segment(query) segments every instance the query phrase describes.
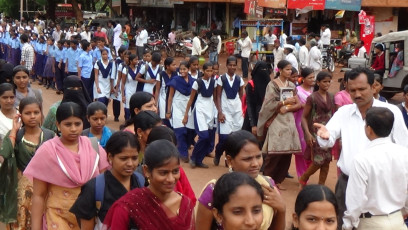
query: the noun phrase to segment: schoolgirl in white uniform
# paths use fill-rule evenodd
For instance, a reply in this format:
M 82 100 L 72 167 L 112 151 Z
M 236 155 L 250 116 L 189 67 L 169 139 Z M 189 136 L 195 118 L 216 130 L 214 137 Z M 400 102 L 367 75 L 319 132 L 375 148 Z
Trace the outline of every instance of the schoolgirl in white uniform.
M 192 86 L 195 80 L 188 74 L 188 63 L 184 62 L 180 62 L 179 71 L 180 75 L 172 78 L 168 84 L 169 88 L 169 95 L 167 103 L 167 109 L 166 118 L 169 119 L 173 127 L 176 137 L 178 145 L 177 146 L 181 156 L 181 158 L 184 162 L 188 162 L 188 148 L 191 144 L 188 137 L 187 128 L 183 123 L 183 119 L 186 109 L 186 107 L 190 97 Z
M 169 94 L 168 84 L 171 80 L 173 77 L 177 76 L 177 71 L 176 73 L 177 68 L 176 61 L 171 57 L 167 57 L 164 62 L 164 66 L 165 70 L 162 71 L 159 75 L 160 80 L 156 82 L 155 95 L 156 95 L 155 100 L 156 98 L 156 105 L 158 105 L 159 113 L 159 115 L 163 122 L 163 124 L 167 126 L 167 127 L 171 127 L 170 121 L 166 118 L 167 102 L 168 92 Z
M 95 97 L 97 100 L 108 106 L 109 101 L 111 92 L 113 91 L 113 82 L 112 73 L 114 73 L 115 72 L 114 65 L 113 61 L 109 61 L 108 56 L 108 51 L 102 48 L 101 53 L 101 59 L 96 61 L 94 65 L 95 78 L 94 87 L 94 92 L 96 92 Z
M 118 53 L 119 56 L 115 59 L 111 77 L 113 81 L 113 91 L 110 96 L 112 99 L 112 106 L 114 118 L 114 121 L 118 122 L 119 121 L 120 111 L 120 106 L 122 98 L 121 90 L 120 85 L 121 87 L 121 78 L 122 76 L 124 55 L 126 50 L 127 49 L 123 46 L 119 48 Z
M 139 73 L 143 65 L 146 70 L 146 66 L 152 61 L 152 52 L 150 49 L 146 48 L 143 52 L 143 59 L 138 61 L 137 68 L 137 74 Z M 137 87 L 136 92 L 139 92 L 144 90 L 144 85 L 145 83 L 141 81 L 139 81 Z M 143 75 L 145 74 L 140 74 L 142 75 L 138 78 L 143 80 L 145 76 Z
M 220 158 L 224 151 L 224 143 L 229 134 L 233 132 L 241 129 L 243 124 L 244 119 L 242 109 L 241 98 L 243 94 L 244 83 L 243 79 L 235 74 L 236 69 L 237 65 L 237 59 L 234 55 L 227 58 L 227 73 L 219 77 L 217 83 L 216 98 L 217 96 L 216 104 L 218 112 L 219 130 L 218 128 L 219 137 L 219 141 L 216 147 L 214 163 L 217 166 L 219 163 Z
M 136 78 L 138 82 L 144 83 L 143 90 L 143 91 L 148 93 L 153 94 L 154 86 L 155 86 L 157 81 L 160 81 L 159 74 L 162 70 L 161 65 L 160 67 L 161 55 L 159 52 L 153 52 L 151 60 L 151 62 L 146 65 L 142 65 L 139 72 L 138 73 Z M 144 74 L 144 79 L 143 77 Z
M 189 117 L 190 109 L 196 96 L 195 107 L 193 111 L 194 117 L 195 131 L 199 138 L 194 147 L 190 161 L 191 168 L 199 167 L 204 168 L 208 168 L 208 166 L 202 162 L 206 155 L 212 152 L 211 143 L 214 134 L 212 131 L 214 123 L 214 105 L 213 95 L 215 94 L 216 82 L 212 76 L 213 74 L 212 63 L 208 62 L 203 65 L 203 70 L 204 72 L 203 77 L 198 79 L 193 83 L 191 95 L 184 115 L 183 124 L 187 124 Z
M 122 84 L 121 88 L 122 94 L 122 101 L 125 105 L 124 104 L 125 112 L 125 116 L 126 120 L 130 118 L 129 103 L 131 97 L 136 91 L 136 87 L 137 89 L 138 82 L 136 79 L 137 72 L 137 68 L 136 66 L 138 62 L 137 57 L 135 54 L 131 54 L 130 56 L 129 54 L 129 65 L 122 70 Z

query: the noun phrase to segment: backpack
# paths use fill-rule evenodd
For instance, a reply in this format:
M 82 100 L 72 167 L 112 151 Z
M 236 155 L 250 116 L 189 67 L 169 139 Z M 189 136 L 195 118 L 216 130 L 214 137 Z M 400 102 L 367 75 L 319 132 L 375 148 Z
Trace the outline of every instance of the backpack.
M 94 179 L 96 179 L 95 184 L 95 199 L 97 210 L 98 213 L 100 209 L 103 205 L 104 198 L 105 182 L 105 175 L 104 173 L 99 175 Z M 143 187 L 145 183 L 145 179 L 143 175 L 142 174 L 138 172 L 137 172 L 132 173 L 136 176 L 138 184 L 137 183 L 137 187 Z

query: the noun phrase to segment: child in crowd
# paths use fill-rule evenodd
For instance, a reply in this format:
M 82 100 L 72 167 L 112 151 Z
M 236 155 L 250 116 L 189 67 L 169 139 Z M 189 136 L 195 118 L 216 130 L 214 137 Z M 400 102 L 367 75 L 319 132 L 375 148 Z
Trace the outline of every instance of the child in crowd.
M 232 132 L 237 131 L 241 129 L 243 124 L 243 116 L 242 112 L 241 99 L 243 95 L 243 91 L 244 83 L 243 79 L 235 74 L 236 69 L 237 65 L 237 58 L 233 56 L 227 57 L 227 73 L 223 75 L 217 80 L 216 101 L 216 105 L 218 113 L 218 117 L 219 127 L 218 131 L 219 135 L 219 141 L 216 147 L 216 154 L 214 160 L 214 165 L 218 166 L 221 156 L 224 151 L 224 143 L 228 135 Z
M 109 102 L 111 92 L 115 91 L 114 90 L 113 88 L 114 84 L 114 79 L 111 74 L 115 72 L 114 65 L 113 61 L 109 61 L 108 56 L 108 51 L 104 49 L 102 51 L 101 49 L 102 58 L 97 61 L 94 65 L 95 80 L 94 85 L 95 99 L 96 99 L 101 102 L 107 106 Z
M 153 94 L 153 90 L 155 85 L 157 81 L 160 81 L 160 78 L 158 76 L 162 69 L 160 65 L 161 58 L 161 54 L 158 52 L 154 52 L 151 56 L 151 62 L 148 63 L 144 65 L 141 65 L 141 67 L 138 73 L 137 72 L 136 80 L 144 84 L 143 89 L 144 92 L 149 92 L 147 93 Z
M 57 48 L 55 51 L 55 79 L 57 91 L 56 92 L 57 94 L 61 94 L 63 89 L 64 72 L 65 66 L 63 62 L 64 58 L 64 50 L 63 43 L 64 45 L 64 40 L 59 40 L 57 43 Z
M 81 46 L 83 51 L 78 60 L 78 77 L 80 77 L 83 82 L 86 89 L 90 98 L 92 102 L 93 100 L 93 86 L 91 77 L 91 73 L 93 69 L 93 66 L 92 57 L 90 54 L 91 47 L 89 42 L 85 40 L 81 41 Z
M 107 106 L 101 102 L 97 101 L 90 103 L 87 108 L 87 120 L 88 120 L 90 124 L 90 128 L 83 130 L 82 135 L 84 136 L 91 137 L 95 137 L 98 139 L 98 143 L 104 148 L 105 148 L 108 141 L 114 131 L 110 129 L 110 128 L 106 126 L 107 116 Z
M 387 102 L 386 98 L 380 95 L 381 90 L 384 88 L 383 83 L 382 77 L 380 75 L 376 74 L 375 75 L 373 86 L 374 92 L 374 98 L 383 102 Z
M 125 118 L 127 121 L 130 117 L 129 104 L 131 96 L 136 92 L 136 89 L 138 85 L 138 81 L 136 80 L 137 68 L 136 66 L 138 62 L 137 57 L 135 54 L 130 54 L 129 57 L 129 62 L 128 66 L 123 68 L 122 73 L 122 82 L 121 89 L 122 97 L 122 101 L 125 105 L 124 104 L 125 112 Z
M 213 64 L 209 62 L 203 65 L 203 69 L 204 73 L 202 77 L 196 80 L 193 84 L 190 96 L 185 112 L 183 120 L 183 124 L 186 125 L 189 118 L 190 110 L 195 99 L 196 98 L 194 109 L 193 111 L 195 131 L 199 137 L 197 142 L 194 147 L 190 161 L 191 168 L 199 167 L 202 168 L 208 168 L 208 166 L 202 162 L 205 156 L 212 152 L 211 145 L 211 140 L 215 138 L 212 136 L 216 134 L 212 132 L 214 121 L 214 107 L 212 106 L 214 102 L 213 97 L 216 87 L 216 81 L 213 77 L 213 70 L 212 68 Z
M 190 96 L 194 80 L 188 73 L 189 64 L 185 62 L 181 62 L 179 66 L 179 71 L 180 75 L 172 78 L 168 85 L 169 87 L 169 94 L 167 103 L 167 107 L 166 118 L 170 120 L 176 135 L 178 145 L 177 145 L 182 161 L 188 163 L 188 148 L 191 144 L 189 140 L 187 129 L 183 123 L 183 119 Z
M 189 69 L 189 73 L 192 78 L 196 79 L 201 78 L 203 74 L 199 69 L 199 60 L 196 56 L 192 56 L 188 61 L 190 66 Z
M 164 62 L 164 66 L 165 70 L 163 70 L 160 74 L 160 80 L 156 82 L 156 88 L 155 93 L 156 97 L 156 105 L 158 106 L 160 118 L 163 120 L 163 124 L 167 126 L 167 127 L 171 127 L 171 125 L 168 119 L 166 119 L 166 112 L 167 106 L 166 104 L 169 91 L 168 89 L 168 85 L 172 78 L 178 75 L 176 71 L 177 67 L 175 59 L 171 57 L 167 57 Z
M 11 39 L 10 44 L 11 50 L 10 57 L 11 55 L 10 60 L 9 62 L 15 66 L 20 64 L 21 52 L 21 43 L 18 37 L 18 34 L 12 30 L 10 34 L 11 34 Z
M 54 45 L 54 39 L 50 36 L 47 40 L 47 46 L 46 50 L 44 54 L 46 55 L 46 63 L 44 68 L 43 77 L 45 79 L 45 83 L 44 85 L 48 90 L 50 87 L 55 90 L 55 71 L 56 73 L 55 64 L 55 56 L 56 48 Z
M 304 155 L 305 159 L 313 161 L 307 170 L 299 179 L 301 187 L 305 186 L 310 176 L 320 169 L 319 184 L 324 185 L 328 174 L 330 161 L 332 160 L 331 149 L 324 149 L 320 147 L 316 140 L 316 134 L 317 130 L 313 127 L 313 123 L 319 123 L 326 124 L 334 114 L 335 108 L 334 98 L 332 94 L 328 93 L 332 77 L 330 73 L 321 71 L 317 76 L 314 92 L 307 98 L 302 117 L 302 125 L 304 132 L 307 146 Z
M 65 69 L 65 73 L 68 75 L 66 76 L 74 75 L 78 75 L 78 70 L 77 65 L 79 57 L 81 53 L 80 49 L 78 49 L 78 42 L 75 40 L 73 40 L 69 42 L 71 48 L 67 49 L 65 57 L 65 64 L 66 68 Z
M 40 36 L 39 39 L 39 40 L 34 48 L 36 54 L 35 67 L 34 69 L 35 73 L 36 74 L 39 81 L 39 85 L 41 85 L 43 84 L 43 80 L 42 76 L 44 71 L 45 61 L 45 57 L 46 45 L 44 36 Z
M 110 49 L 109 47 L 106 47 L 105 43 L 105 39 L 100 37 L 97 37 L 96 42 L 97 46 L 92 54 L 94 62 L 95 61 L 100 60 L 102 55 L 101 53 L 103 49 L 107 50 L 108 52 L 108 59 L 111 60 L 113 59 L 111 54 Z
M 124 54 L 126 50 L 124 47 L 120 47 L 118 51 L 118 57 L 115 59 L 111 77 L 113 81 L 113 90 L 111 93 L 112 102 L 112 106 L 114 117 L 114 121 L 117 122 L 119 121 L 121 102 L 121 91 L 120 89 L 121 81 L 123 66 L 122 64 L 124 59 Z
M 152 58 L 152 52 L 151 50 L 146 48 L 143 52 L 143 60 L 139 60 L 137 64 L 137 70 L 136 74 L 138 74 L 144 65 L 146 70 L 146 65 L 147 65 L 151 62 Z M 136 89 L 137 92 L 142 91 L 143 91 L 144 87 L 144 82 L 139 81 L 139 82 Z M 142 79 L 146 78 L 142 74 L 140 78 Z

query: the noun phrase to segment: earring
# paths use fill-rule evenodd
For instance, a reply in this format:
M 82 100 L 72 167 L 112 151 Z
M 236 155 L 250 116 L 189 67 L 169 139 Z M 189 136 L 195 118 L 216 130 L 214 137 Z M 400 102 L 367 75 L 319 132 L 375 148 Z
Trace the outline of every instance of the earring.
M 150 178 L 148 176 L 147 179 L 148 184 L 150 184 Z
M 228 168 L 229 173 L 232 173 L 233 171 L 232 166 L 229 166 L 229 170 Z
M 110 160 L 109 159 L 109 164 L 112 165 L 112 161 Z
M 220 228 L 222 227 L 222 220 L 218 221 L 216 221 L 217 226 Z

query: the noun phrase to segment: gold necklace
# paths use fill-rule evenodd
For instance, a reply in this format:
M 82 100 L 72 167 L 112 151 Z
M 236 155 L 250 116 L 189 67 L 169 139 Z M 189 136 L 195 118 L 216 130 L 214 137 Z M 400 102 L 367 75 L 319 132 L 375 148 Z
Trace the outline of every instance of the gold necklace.
M 285 82 L 285 85 L 281 80 L 279 76 L 278 78 L 279 81 L 282 85 L 282 87 L 287 87 L 288 86 L 287 82 L 288 83 L 287 79 Z

